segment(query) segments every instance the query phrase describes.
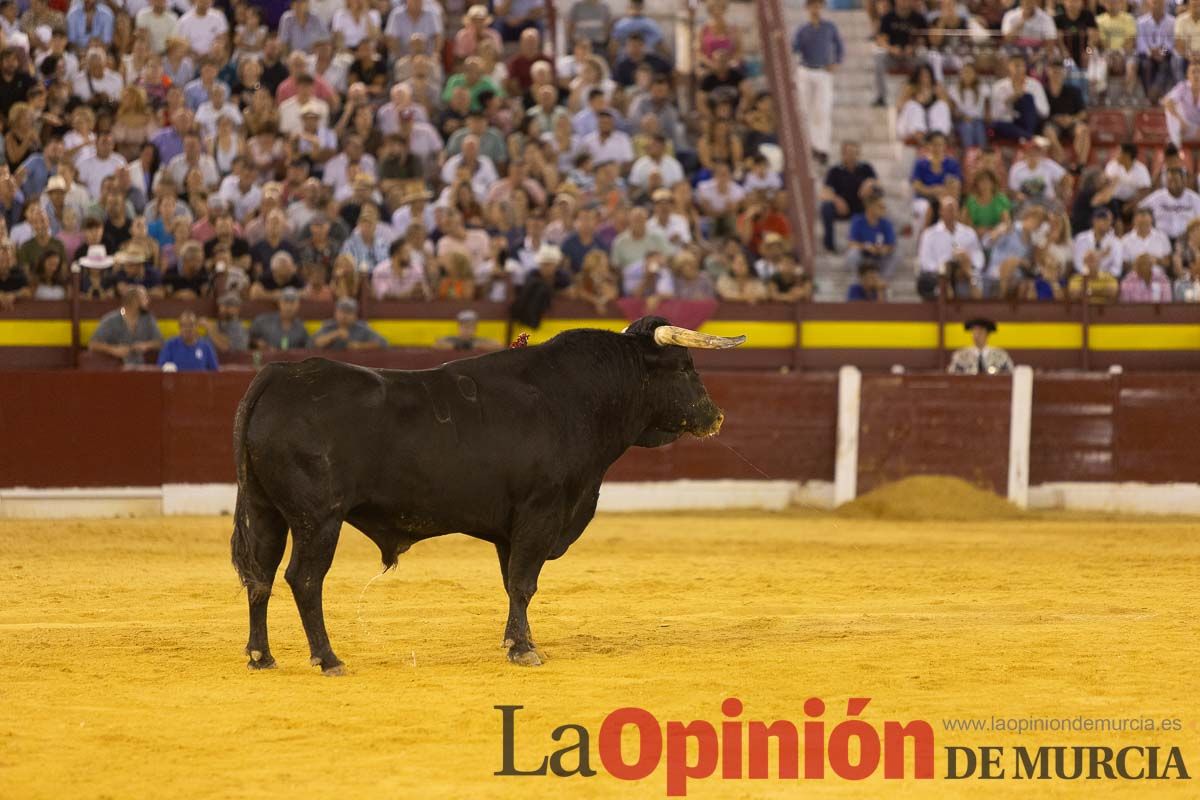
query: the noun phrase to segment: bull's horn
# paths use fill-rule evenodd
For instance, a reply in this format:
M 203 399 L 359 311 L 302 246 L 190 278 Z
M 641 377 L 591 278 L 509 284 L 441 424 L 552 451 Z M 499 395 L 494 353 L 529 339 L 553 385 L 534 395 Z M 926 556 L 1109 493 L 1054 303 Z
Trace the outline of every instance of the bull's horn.
M 739 346 L 746 341 L 746 336 L 724 337 L 701 333 L 681 327 L 664 325 L 655 329 L 654 334 L 655 342 L 661 346 L 673 345 L 701 349 L 727 349 Z

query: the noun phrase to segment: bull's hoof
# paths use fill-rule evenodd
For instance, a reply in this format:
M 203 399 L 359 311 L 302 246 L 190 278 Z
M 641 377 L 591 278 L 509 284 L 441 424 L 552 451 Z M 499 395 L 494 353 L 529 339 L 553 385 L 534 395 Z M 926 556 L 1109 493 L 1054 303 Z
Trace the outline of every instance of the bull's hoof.
M 276 668 L 276 661 L 270 653 L 257 650 L 249 650 L 248 653 L 250 660 L 247 665 L 248 669 L 253 670 L 263 670 Z
M 522 666 L 531 667 L 541 666 L 543 662 L 540 656 L 533 649 L 518 653 L 510 649 L 508 656 L 509 660 L 514 664 Z
M 322 674 L 327 677 L 340 677 L 348 674 L 343 662 L 335 660 L 330 664 L 326 666 L 320 657 L 312 657 L 310 660 L 310 666 L 322 667 Z

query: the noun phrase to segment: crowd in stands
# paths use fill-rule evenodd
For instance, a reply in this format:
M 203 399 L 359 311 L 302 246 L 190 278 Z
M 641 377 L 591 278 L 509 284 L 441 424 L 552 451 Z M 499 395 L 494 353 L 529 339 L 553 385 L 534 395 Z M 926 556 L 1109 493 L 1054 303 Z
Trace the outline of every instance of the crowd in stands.
M 1040 301 L 1085 298 L 1092 302 L 1200 302 L 1200 205 L 1193 151 L 1200 147 L 1200 26 L 1200 2 L 1170 4 L 1163 0 L 1062 1 L 1020 0 L 1013 6 L 991 0 L 924 2 L 917 0 L 880 0 L 870 9 L 876 22 L 876 106 L 888 104 L 886 76 L 900 69 L 909 75 L 895 101 L 896 136 L 911 146 L 913 207 L 895 227 L 889 219 L 875 174 L 850 145 L 826 177 L 822 209 L 825 249 L 836 250 L 834 221 L 851 218 L 847 268 L 894 275 L 897 227 L 918 237 L 916 290 L 928 300 L 944 288 L 953 297 Z M 1119 137 L 1108 148 L 1095 145 L 1090 112 L 1127 107 L 1144 109 L 1138 119 L 1159 120 L 1162 139 L 1138 138 L 1123 112 L 1117 114 Z
M 673 36 L 635 0 L 618 16 L 602 0 L 579 0 L 561 17 L 570 51 L 553 54 L 543 0 L 505 0 L 470 6 L 454 0 L 294 0 L 290 3 L 196 0 L 5 0 L 0 5 L 0 122 L 3 132 L 0 172 L 0 303 L 65 296 L 78 263 L 83 297 L 119 301 L 126 310 L 158 298 L 200 298 L 278 302 L 283 320 L 288 299 L 337 301 L 339 313 L 352 314 L 347 300 L 489 300 L 511 302 L 515 319 L 536 321 L 555 296 L 577 297 L 602 309 L 619 297 L 641 297 L 651 309 L 664 299 L 791 303 L 812 296 L 811 276 L 794 258 L 772 97 L 753 88 L 742 65 L 742 41 L 726 19 L 726 0 L 710 0 L 696 41 L 696 94 L 674 72 Z M 229 346 L 295 347 L 302 337 L 280 334 L 276 320 L 227 339 Z M 366 345 L 344 326 L 307 344 Z

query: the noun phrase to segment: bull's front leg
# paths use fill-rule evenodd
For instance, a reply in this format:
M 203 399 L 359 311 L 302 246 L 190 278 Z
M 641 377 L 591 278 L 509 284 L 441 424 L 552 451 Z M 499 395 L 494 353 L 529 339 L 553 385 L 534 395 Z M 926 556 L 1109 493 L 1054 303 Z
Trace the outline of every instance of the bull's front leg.
M 524 666 L 540 666 L 542 661 L 532 641 L 527 613 L 529 604 L 537 590 L 538 577 L 546 559 L 545 548 L 517 544 L 512 547 L 508 562 L 506 586 L 509 599 L 509 611 L 505 632 L 504 646 L 508 648 L 508 657 L 511 662 Z

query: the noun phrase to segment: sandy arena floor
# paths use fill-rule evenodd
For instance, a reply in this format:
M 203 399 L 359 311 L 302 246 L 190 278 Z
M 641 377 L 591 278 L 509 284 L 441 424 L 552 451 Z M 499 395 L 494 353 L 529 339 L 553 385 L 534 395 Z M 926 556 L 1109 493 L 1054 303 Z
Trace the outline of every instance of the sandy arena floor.
M 38 522 L 0 522 L 0 798 L 531 797 L 664 797 L 664 770 L 637 784 L 611 778 L 493 777 L 502 764 L 499 704 L 522 704 L 516 757 L 526 765 L 553 751 L 549 731 L 563 723 L 580 723 L 592 731 L 592 767 L 601 720 L 617 706 L 639 705 L 667 719 L 722 721 L 720 701 L 737 695 L 747 706 L 742 719 L 803 721 L 802 701 L 814 695 L 828 702 L 830 727 L 843 719 L 846 697 L 869 696 L 868 721 L 927 719 L 936 729 L 938 781 L 842 781 L 692 781 L 689 797 L 873 796 L 1088 796 L 1198 796 L 1200 775 L 1200 527 L 1195 522 L 1093 521 L 1069 518 L 997 523 L 896 523 L 766 514 L 699 516 L 601 516 L 567 556 L 546 566 L 530 618 L 547 665 L 533 671 L 508 665 L 499 646 L 506 605 L 492 547 L 460 536 L 419 544 L 378 580 L 378 553 L 366 538 L 347 529 L 325 589 L 327 619 L 334 646 L 353 674 L 326 680 L 307 665 L 307 650 L 291 594 L 279 576 L 269 629 L 279 670 L 254 674 L 245 669 L 246 605 L 228 561 L 229 519 Z M 1146 783 L 944 781 L 943 746 L 1038 744 L 1179 744 L 1195 780 Z M 965 734 L 944 732 L 941 721 L 952 716 L 1181 717 L 1178 733 Z

